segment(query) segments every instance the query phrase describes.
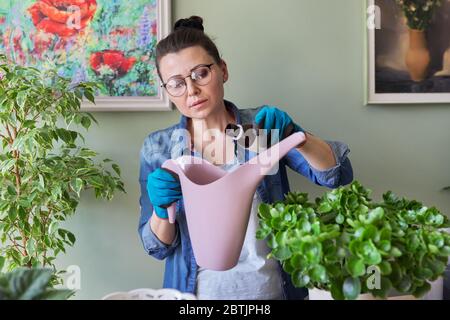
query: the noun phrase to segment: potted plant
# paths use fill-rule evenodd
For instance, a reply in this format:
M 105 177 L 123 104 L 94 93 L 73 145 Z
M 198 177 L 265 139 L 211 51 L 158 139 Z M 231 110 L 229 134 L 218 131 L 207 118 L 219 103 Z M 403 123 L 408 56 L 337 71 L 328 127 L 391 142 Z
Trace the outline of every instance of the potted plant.
M 430 25 L 436 8 L 440 7 L 442 0 L 396 0 L 403 12 L 409 29 L 409 47 L 405 59 L 412 81 L 421 81 L 425 79 L 430 61 L 430 55 L 426 38 L 426 32 Z
M 378 298 L 387 298 L 393 289 L 405 295 L 423 296 L 430 288 L 430 281 L 436 280 L 444 273 L 450 251 L 450 235 L 440 229 L 449 226 L 449 220 L 435 208 L 427 208 L 417 201 L 399 198 L 390 191 L 384 194 L 382 203 L 374 203 L 369 197 L 371 191 L 365 188 L 357 181 L 346 187 L 341 187 L 326 193 L 314 203 L 308 202 L 308 195 L 304 193 L 289 193 L 284 201 L 271 204 L 261 204 L 259 208 L 260 226 L 256 235 L 258 239 L 265 239 L 272 250 L 268 256 L 280 261 L 285 271 L 290 274 L 295 286 L 328 291 L 334 299 L 357 299 L 362 294 L 368 294 Z
M 93 189 L 96 197 L 104 198 L 110 200 L 116 190 L 124 191 L 119 167 L 108 159 L 96 162 L 97 153 L 81 144 L 84 139 L 80 132 L 70 129 L 71 125 L 81 125 L 87 130 L 95 119 L 91 114 L 79 112 L 81 102 L 84 97 L 93 102 L 96 85 L 92 83 L 83 83 L 73 84 L 70 80 L 58 76 L 55 71 L 41 71 L 33 68 L 19 66 L 8 62 L 5 56 L 0 56 L 0 237 L 0 254 L 5 260 L 5 268 L 10 271 L 19 267 L 35 268 L 40 267 L 53 267 L 56 256 L 75 243 L 75 236 L 69 231 L 61 227 L 62 223 L 76 211 L 82 190 Z M 54 283 L 61 283 L 61 279 L 57 276 Z M 113 173 L 107 169 L 111 165 Z
M 0 300 L 61 300 L 68 299 L 73 293 L 72 291 L 64 289 L 57 289 L 53 287 L 52 280 L 55 276 L 50 268 L 18 268 L 13 271 L 8 273 L 0 273 Z M 4 262 L 4 258 L 0 256 L 0 272 Z

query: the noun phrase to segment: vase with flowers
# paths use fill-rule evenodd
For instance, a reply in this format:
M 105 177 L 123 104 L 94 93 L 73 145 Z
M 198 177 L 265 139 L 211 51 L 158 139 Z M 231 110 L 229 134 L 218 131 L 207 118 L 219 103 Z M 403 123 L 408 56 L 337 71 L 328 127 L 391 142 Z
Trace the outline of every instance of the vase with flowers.
M 409 31 L 409 45 L 405 60 L 411 79 L 416 82 L 425 80 L 430 62 L 430 54 L 427 43 L 426 33 L 431 23 L 434 13 L 439 6 L 440 8 L 442 0 L 397 0 L 398 5 L 400 6 L 405 16 Z

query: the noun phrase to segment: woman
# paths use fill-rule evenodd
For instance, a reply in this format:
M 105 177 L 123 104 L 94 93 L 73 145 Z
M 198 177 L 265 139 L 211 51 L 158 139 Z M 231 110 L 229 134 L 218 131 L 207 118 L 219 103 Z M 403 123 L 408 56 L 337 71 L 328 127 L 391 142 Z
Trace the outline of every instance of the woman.
M 278 262 L 272 259 L 265 259 L 269 250 L 264 242 L 255 240 L 255 232 L 258 224 L 257 207 L 260 202 L 272 203 L 282 199 L 289 190 L 286 166 L 305 176 L 318 185 L 334 187 L 350 183 L 353 177 L 351 164 L 347 156 L 349 151 L 347 145 L 337 142 L 326 142 L 306 132 L 307 143 L 290 151 L 280 162 L 277 172 L 264 178 L 258 187 L 254 197 L 248 229 L 238 264 L 230 270 L 220 272 L 208 270 L 198 267 L 193 254 L 185 217 L 180 183 L 160 167 L 164 161 L 187 153 L 203 157 L 226 170 L 231 170 L 248 159 L 238 156 L 236 144 L 224 133 L 228 124 L 254 123 L 267 130 L 276 130 L 281 138 L 291 132 L 304 131 L 288 114 L 275 107 L 264 106 L 252 109 L 239 109 L 231 102 L 224 100 L 224 85 L 229 79 L 227 65 L 221 58 L 215 45 L 203 31 L 203 20 L 196 16 L 177 21 L 173 32 L 157 44 L 156 64 L 159 75 L 170 98 L 182 115 L 180 123 L 169 128 L 152 133 L 146 138 L 141 153 L 140 183 L 141 187 L 141 215 L 139 231 L 145 250 L 156 259 L 167 259 L 163 286 L 195 294 L 201 299 L 303 299 L 307 294 L 306 289 L 294 288 L 289 275 L 284 272 Z M 177 224 L 170 224 L 167 219 L 167 205 L 177 202 Z M 207 152 L 213 138 L 216 148 L 213 152 Z

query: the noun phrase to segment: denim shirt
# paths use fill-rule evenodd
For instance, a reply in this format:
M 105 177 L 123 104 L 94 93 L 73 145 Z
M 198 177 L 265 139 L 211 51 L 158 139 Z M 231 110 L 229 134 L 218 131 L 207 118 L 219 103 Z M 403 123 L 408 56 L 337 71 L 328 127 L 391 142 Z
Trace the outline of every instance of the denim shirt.
M 191 154 L 191 143 L 184 133 L 187 127 L 187 118 L 183 115 L 179 123 L 171 127 L 151 133 L 144 141 L 140 154 L 140 175 L 139 179 L 141 192 L 140 199 L 141 212 L 138 230 L 145 251 L 150 255 L 159 260 L 166 260 L 163 287 L 176 289 L 185 292 L 196 294 L 196 280 L 198 267 L 193 252 L 183 205 L 183 201 L 178 201 L 176 205 L 177 214 L 176 219 L 176 234 L 172 244 L 165 244 L 158 239 L 151 229 L 150 220 L 153 210 L 146 188 L 148 175 L 162 165 L 167 159 L 176 159 L 182 155 Z M 268 203 L 284 200 L 286 194 L 290 191 L 286 168 L 286 166 L 306 177 L 317 185 L 333 188 L 350 183 L 353 179 L 353 171 L 350 161 L 347 157 L 349 150 L 348 146 L 342 142 L 327 141 L 333 151 L 336 161 L 336 166 L 324 171 L 320 171 L 310 166 L 297 149 L 292 149 L 285 157 L 280 160 L 278 169 L 275 174 L 265 176 L 258 186 L 257 191 L 263 202 Z M 285 272 L 279 263 L 283 281 L 283 294 L 285 299 L 304 299 L 307 295 L 307 290 L 303 288 L 295 288 L 292 283 L 290 275 Z M 239 109 L 231 102 L 225 101 L 226 108 L 234 114 L 237 124 L 253 123 L 256 114 L 263 106 L 250 109 Z M 246 151 L 245 159 L 238 159 L 243 163 L 253 156 Z

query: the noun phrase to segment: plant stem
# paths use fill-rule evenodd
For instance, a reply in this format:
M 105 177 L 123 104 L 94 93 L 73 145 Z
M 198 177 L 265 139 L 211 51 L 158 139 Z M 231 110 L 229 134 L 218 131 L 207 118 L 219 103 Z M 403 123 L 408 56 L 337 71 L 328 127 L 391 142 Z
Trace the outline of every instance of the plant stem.
M 19 244 L 17 244 L 16 240 L 14 238 L 13 239 L 9 233 L 8 232 L 8 237 L 9 239 L 13 244 L 17 251 L 21 252 L 22 256 L 23 255 L 25 254 L 19 249 L 19 247 L 23 249 L 23 246 Z
M 45 259 L 46 261 L 47 248 L 44 241 L 46 234 L 47 230 L 47 226 L 46 225 L 49 218 L 51 214 L 52 209 L 49 208 L 48 214 L 43 218 L 43 228 L 42 228 L 44 231 L 41 238 L 43 242 L 43 246 L 44 250 L 42 264 L 43 262 L 43 266 L 47 265 Z
M 14 167 L 14 171 L 16 182 L 16 190 L 17 196 L 20 196 L 21 192 L 21 180 L 19 168 L 18 163 L 18 161 L 20 157 L 20 153 L 16 150 L 14 150 L 13 153 L 14 158 L 16 159 L 16 163 Z M 10 139 L 10 144 L 11 146 L 14 142 L 17 136 L 17 130 L 14 126 L 12 129 L 13 131 L 11 134 L 11 130 L 8 124 L 7 123 L 6 128 L 7 132 Z M 24 257 L 28 257 L 28 253 L 26 249 L 26 247 L 28 239 L 25 235 L 25 233 L 19 228 L 17 228 L 22 236 L 23 254 Z M 30 268 L 32 267 L 31 261 L 27 262 L 27 267 Z

